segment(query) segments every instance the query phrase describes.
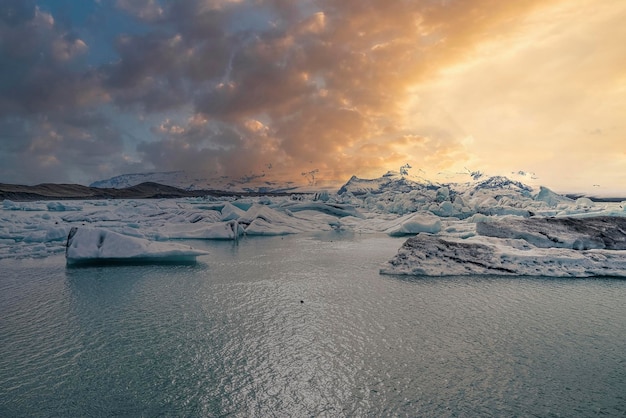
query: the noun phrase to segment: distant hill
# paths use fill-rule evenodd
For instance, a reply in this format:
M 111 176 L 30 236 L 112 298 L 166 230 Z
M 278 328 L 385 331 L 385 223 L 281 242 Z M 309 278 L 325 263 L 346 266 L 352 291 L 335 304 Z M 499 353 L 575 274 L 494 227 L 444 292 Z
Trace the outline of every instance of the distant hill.
M 104 188 L 124 188 L 131 187 L 144 182 L 152 182 L 175 187 L 179 189 L 192 191 L 205 190 L 219 190 L 225 192 L 252 193 L 281 193 L 292 192 L 299 193 L 316 192 L 326 188 L 322 187 L 314 181 L 302 179 L 301 184 L 291 181 L 278 181 L 270 179 L 265 173 L 249 175 L 237 178 L 233 178 L 226 176 L 210 177 L 205 174 L 182 171 L 172 171 L 170 172 L 157 172 L 125 174 L 91 183 L 89 187 Z
M 137 199 L 194 197 L 240 195 L 244 194 L 253 195 L 257 193 L 239 193 L 210 190 L 184 190 L 171 186 L 150 182 L 145 182 L 130 187 L 120 188 L 99 188 L 73 184 L 53 184 L 49 183 L 32 186 L 5 184 L 0 183 L 0 201 L 5 199 L 19 201 L 48 200 L 112 199 Z
M 240 196 L 283 195 L 313 193 L 322 191 L 335 192 L 336 188 L 314 184 L 306 186 L 298 186 L 293 182 L 275 182 L 267 181 L 261 176 L 251 176 L 234 180 L 224 177 L 211 180 L 196 178 L 183 171 L 173 172 L 130 174 L 115 177 L 93 183 L 89 186 L 74 184 L 57 184 L 47 183 L 31 186 L 0 183 L 0 200 L 30 201 L 38 200 L 124 199 L 175 198 L 211 196 Z M 559 195 L 543 187 L 534 187 L 519 181 L 502 176 L 487 176 L 479 172 L 471 174 L 469 181 L 437 183 L 415 176 L 405 176 L 398 172 L 391 171 L 380 177 L 373 179 L 364 179 L 353 176 L 338 190 L 338 194 L 350 193 L 355 196 L 390 192 L 395 193 L 412 193 L 416 196 L 431 193 L 446 187 L 453 201 L 455 195 L 471 196 L 483 193 L 505 195 L 511 197 L 536 195 L 538 200 L 553 202 L 587 197 L 596 202 L 620 202 L 626 199 L 621 197 L 599 197 L 577 194 Z M 161 181 L 183 185 L 184 187 L 162 183 Z M 156 178 L 160 181 L 139 181 Z

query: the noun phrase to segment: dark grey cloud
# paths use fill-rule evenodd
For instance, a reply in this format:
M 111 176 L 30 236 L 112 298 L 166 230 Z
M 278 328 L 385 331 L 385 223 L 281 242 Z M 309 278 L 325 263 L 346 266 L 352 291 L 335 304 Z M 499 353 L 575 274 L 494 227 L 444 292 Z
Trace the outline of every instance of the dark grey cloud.
M 350 175 L 362 167 L 405 160 L 397 148 L 380 146 L 381 137 L 398 143 L 394 131 L 402 131 L 403 103 L 408 87 L 419 82 L 442 63 L 448 63 L 463 54 L 493 22 L 501 22 L 538 2 L 529 0 L 506 6 L 494 0 L 450 2 L 391 0 L 300 1 L 292 0 L 184 0 L 116 0 L 111 10 L 137 23 L 139 30 L 117 34 L 112 50 L 116 58 L 94 66 L 88 58 L 95 53 L 79 33 L 96 33 L 99 28 L 73 28 L 71 21 L 57 22 L 52 14 L 40 9 L 34 1 L 0 0 L 0 123 L 6 168 L 15 160 L 26 161 L 20 175 L 29 182 L 44 178 L 66 180 L 119 174 L 128 168 L 166 170 L 191 169 L 237 175 L 264 170 L 268 163 L 288 174 L 299 174 L 303 169 L 318 168 L 335 177 Z M 116 115 L 143 125 L 145 120 L 162 119 L 142 137 L 129 136 Z M 388 155 L 374 156 L 368 164 L 358 152 L 363 149 L 376 149 Z M 105 18 L 91 18 L 86 22 L 101 22 Z M 10 169 L 3 168 L 2 175 L 8 178 Z
M 30 21 L 35 17 L 35 2 L 31 0 L 4 0 L 0 5 L 0 21 L 9 26 L 18 26 Z
M 98 69 L 85 66 L 80 60 L 90 49 L 69 27 L 57 23 L 51 14 L 41 10 L 34 2 L 1 0 L 0 5 L 0 66 L 3 70 L 0 76 L 0 141 L 2 145 L 0 181 L 21 183 L 28 182 L 87 180 L 98 173 L 109 174 L 106 167 L 116 165 L 115 158 L 119 159 L 121 168 L 126 165 L 123 159 L 123 137 L 112 121 L 104 116 L 98 106 L 106 102 L 107 93 L 102 85 L 103 75 Z
M 132 15 L 141 20 L 147 21 L 149 22 L 158 21 L 162 18 L 163 10 L 158 0 L 116 0 L 115 4 L 117 8 Z
M 111 121 L 96 112 L 75 112 L 64 114 L 53 113 L 29 119 L 19 116 L 0 118 L 0 128 L 3 151 L 0 155 L 0 178 L 5 182 L 33 183 L 46 182 L 64 182 L 71 181 L 73 176 L 80 178 L 86 182 L 90 180 L 85 173 L 94 173 L 98 175 L 108 175 L 111 170 L 147 168 L 122 158 L 117 163 L 115 157 L 124 154 L 124 134 L 116 129 Z

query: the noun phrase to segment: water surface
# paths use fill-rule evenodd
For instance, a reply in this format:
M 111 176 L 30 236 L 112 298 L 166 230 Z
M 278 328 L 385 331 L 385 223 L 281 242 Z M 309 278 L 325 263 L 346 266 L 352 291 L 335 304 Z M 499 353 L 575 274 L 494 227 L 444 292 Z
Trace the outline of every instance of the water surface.
M 319 416 L 587 416 L 592 415 L 625 416 L 626 405 L 626 281 L 611 279 L 571 279 L 486 277 L 412 278 L 378 275 L 379 265 L 394 255 L 403 240 L 373 235 L 317 234 L 270 238 L 247 238 L 238 242 L 192 242 L 212 253 L 194 266 L 121 266 L 66 268 L 62 256 L 38 260 L 0 260 L 0 416 Z

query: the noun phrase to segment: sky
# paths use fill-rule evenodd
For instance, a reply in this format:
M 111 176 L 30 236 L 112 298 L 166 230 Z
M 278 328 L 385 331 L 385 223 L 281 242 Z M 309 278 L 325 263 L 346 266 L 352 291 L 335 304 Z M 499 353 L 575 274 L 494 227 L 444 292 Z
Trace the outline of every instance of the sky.
M 343 183 L 352 176 L 376 177 L 409 163 L 413 170 L 434 179 L 478 170 L 494 175 L 522 171 L 533 173 L 538 182 L 560 192 L 626 193 L 626 2 L 622 0 L 205 0 L 0 0 L 0 183 L 74 182 L 84 184 L 126 173 L 185 170 L 204 174 L 208 177 L 264 175 L 269 179 L 306 180 L 306 174 L 315 170 L 319 181 Z

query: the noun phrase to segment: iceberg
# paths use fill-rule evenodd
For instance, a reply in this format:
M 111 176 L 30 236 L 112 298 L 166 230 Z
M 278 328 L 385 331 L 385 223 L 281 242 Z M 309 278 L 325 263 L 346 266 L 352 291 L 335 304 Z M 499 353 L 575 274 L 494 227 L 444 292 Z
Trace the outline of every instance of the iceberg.
M 308 202 L 304 203 L 289 203 L 282 206 L 293 213 L 303 211 L 316 211 L 338 217 L 340 218 L 349 216 L 358 217 L 363 217 L 353 205 L 334 204 L 319 202 Z
M 155 242 L 140 238 L 127 236 L 106 229 L 84 228 L 72 227 L 69 233 L 66 246 L 66 260 L 68 265 L 134 263 L 163 263 L 186 264 L 195 262 L 198 256 L 208 255 L 208 252 L 194 249 L 191 247 L 178 244 Z
M 397 224 L 389 228 L 385 231 L 388 235 L 393 236 L 415 235 L 422 232 L 437 233 L 441 231 L 442 225 L 439 218 L 429 213 L 414 213 L 403 216 L 397 220 Z
M 66 211 L 78 211 L 82 210 L 82 206 L 75 206 L 69 205 L 59 202 L 49 202 L 46 206 L 49 211 L 63 212 Z
M 173 227 L 167 228 L 168 232 L 166 236 L 160 234 L 159 238 L 176 239 L 196 239 L 219 240 L 236 240 L 243 235 L 244 230 L 235 219 L 234 221 L 210 223 L 199 226 L 197 224 L 187 225 L 182 225 L 178 224 Z
M 245 228 L 245 234 L 249 236 L 275 236 L 293 234 L 304 232 L 313 232 L 323 230 L 330 230 L 331 226 L 314 218 L 308 218 L 304 219 L 296 216 L 289 210 L 280 211 L 263 205 L 254 205 L 249 209 L 238 220 L 239 224 Z
M 558 194 L 554 192 L 548 188 L 544 186 L 540 186 L 540 191 L 536 195 L 534 199 L 539 202 L 544 202 L 547 206 L 552 207 L 556 207 L 560 205 L 568 205 L 573 203 L 573 200 L 566 197 Z
M 220 213 L 222 221 L 226 221 L 237 220 L 245 214 L 245 211 L 239 208 L 228 202 L 226 202 Z
M 495 220 L 487 222 L 477 222 L 476 227 L 477 234 L 491 237 L 521 239 L 537 247 L 544 248 L 567 248 L 577 250 L 599 249 L 620 250 L 626 250 L 626 218 L 620 217 L 604 217 L 574 218 L 569 217 L 557 218 L 509 218 L 505 220 Z
M 477 235 L 464 239 L 453 236 L 443 236 L 421 233 L 405 242 L 394 257 L 380 269 L 383 274 L 438 276 L 482 274 L 486 275 L 511 275 L 569 277 L 613 276 L 626 278 L 626 219 L 614 217 L 582 218 L 540 218 L 518 219 L 510 218 L 502 221 L 478 222 L 476 229 Z

